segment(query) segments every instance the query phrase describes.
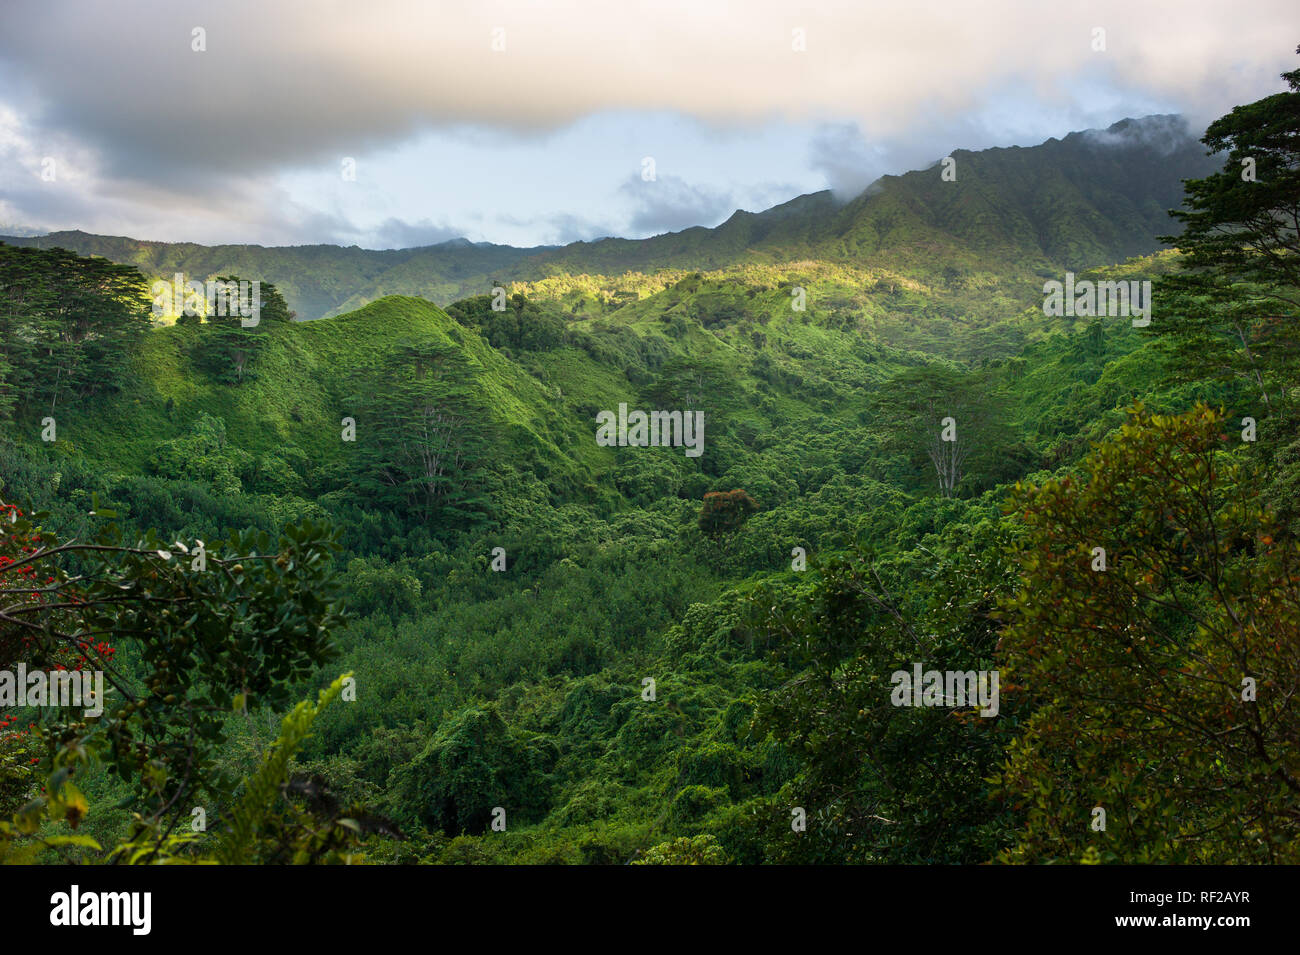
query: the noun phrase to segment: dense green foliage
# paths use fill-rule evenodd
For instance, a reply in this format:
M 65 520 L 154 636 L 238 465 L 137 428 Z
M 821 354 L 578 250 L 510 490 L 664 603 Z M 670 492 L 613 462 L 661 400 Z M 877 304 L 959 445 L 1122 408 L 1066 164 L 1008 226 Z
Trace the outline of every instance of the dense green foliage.
M 0 499 L 45 512 L 0 534 L 18 561 L 35 538 L 48 591 L 0 567 L 0 627 L 27 619 L 50 645 L 106 633 L 117 649 L 109 713 L 97 722 L 40 714 L 38 729 L 0 742 L 0 852 L 130 860 L 677 863 L 1298 860 L 1295 684 L 1300 677 L 1300 551 L 1291 491 L 1300 484 L 1290 312 L 1232 352 L 1232 324 L 1289 283 L 1287 271 L 1234 276 L 1236 250 L 1155 251 L 1173 168 L 1195 165 L 1181 140 L 1169 155 L 1120 124 L 1107 142 L 1079 135 L 1035 149 L 958 153 L 958 182 L 912 172 L 840 208 L 824 196 L 644 243 L 604 242 L 489 263 L 446 310 L 413 295 L 372 296 L 421 258 L 385 252 L 388 272 L 370 271 L 358 249 L 319 254 L 316 287 L 375 301 L 317 322 L 288 321 L 305 288 L 300 275 L 268 275 L 227 248 L 193 270 L 274 278 L 269 315 L 254 328 L 214 319 L 144 327 L 127 303 L 143 278 L 102 260 L 0 245 L 0 331 L 4 347 Z M 1169 292 L 1146 329 L 1123 318 L 1046 319 L 1041 284 L 1069 267 L 1083 279 L 1162 279 Z M 705 451 L 598 444 L 595 416 L 621 407 L 703 413 Z M 1000 707 L 899 705 L 892 678 L 913 668 L 1001 673 Z M 1297 134 L 1294 91 L 1250 127 L 1271 143 Z M 1206 224 L 1229 215 L 1205 181 L 1188 185 L 1189 209 Z M 56 348 L 84 317 L 100 352 Z M 0 629 L 5 666 L 33 652 Z M 1229 130 L 1212 128 L 1206 144 L 1237 160 Z M 520 266 L 506 299 L 488 291 L 509 265 Z M 166 249 L 153 249 L 146 271 L 181 267 Z M 85 277 L 112 279 L 87 312 Z M 208 833 L 186 831 L 196 805 L 211 819 Z M 56 399 L 39 390 L 52 372 L 66 382 Z M 58 437 L 42 434 L 55 400 Z M 1294 159 L 1259 167 L 1292 176 Z M 202 540 L 209 570 L 192 569 Z
M 55 410 L 63 403 L 120 388 L 133 343 L 149 325 L 144 308 L 144 281 L 133 268 L 113 264 L 104 259 L 83 258 L 61 249 L 42 250 L 0 247 L 0 416 L 7 417 L 16 411 Z

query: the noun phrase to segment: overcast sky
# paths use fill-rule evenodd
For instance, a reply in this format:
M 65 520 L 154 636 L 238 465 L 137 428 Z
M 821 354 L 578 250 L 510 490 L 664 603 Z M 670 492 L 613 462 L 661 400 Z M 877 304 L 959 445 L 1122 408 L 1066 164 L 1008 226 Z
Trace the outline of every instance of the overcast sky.
M 1132 116 L 1181 112 L 1198 128 L 1234 106 L 1283 89 L 1278 74 L 1299 64 L 1300 2 L 1288 0 L 1075 3 L 1031 0 L 782 3 L 765 0 L 604 0 L 600 2 L 423 2 L 396 0 L 74 2 L 62 0 L 0 0 L 0 231 L 71 229 L 168 241 L 337 244 L 382 248 L 429 244 L 456 236 L 525 246 L 617 235 L 638 237 L 723 221 L 737 208 L 755 211 L 820 188 L 853 195 L 878 176 L 926 166 L 954 149 L 1033 143 Z

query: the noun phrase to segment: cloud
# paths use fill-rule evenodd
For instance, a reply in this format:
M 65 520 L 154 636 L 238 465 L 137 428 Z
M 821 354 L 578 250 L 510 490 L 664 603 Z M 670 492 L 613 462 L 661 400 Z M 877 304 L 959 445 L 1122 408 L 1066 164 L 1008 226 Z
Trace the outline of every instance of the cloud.
M 638 174 L 628 178 L 620 188 L 620 193 L 632 201 L 634 210 L 628 222 L 633 234 L 652 235 L 676 231 L 699 225 L 714 225 L 737 207 L 731 193 L 691 185 L 676 175 L 660 175 L 648 182 Z
M 610 225 L 594 221 L 583 216 L 566 212 L 561 212 L 543 216 L 525 217 L 500 213 L 494 217 L 493 224 L 526 229 L 538 236 L 537 245 L 561 245 L 579 241 L 589 241 L 614 235 L 619 231 Z
M 596 239 L 615 235 L 618 230 L 606 224 L 597 223 L 582 216 L 565 213 L 558 213 L 546 217 L 542 220 L 539 232 L 543 244 L 561 245 L 579 241 L 591 241 Z
M 1083 132 L 1087 141 L 1103 147 L 1118 146 L 1132 147 L 1141 146 L 1168 155 L 1192 139 L 1199 137 L 1202 131 L 1193 131 L 1184 117 L 1173 115 L 1145 117 L 1141 123 L 1123 121 L 1105 129 L 1092 129 Z
M 815 134 L 810 144 L 810 164 L 824 175 L 828 185 L 838 198 L 852 198 L 860 193 L 881 174 L 885 159 L 882 148 L 873 149 L 869 148 L 857 123 L 824 124 Z
M 443 223 L 435 223 L 426 218 L 413 222 L 409 222 L 395 218 L 389 218 L 373 230 L 374 244 L 366 247 L 397 249 L 435 245 L 464 236 L 465 231 Z
M 114 175 L 167 181 L 221 170 L 250 172 L 290 162 L 333 161 L 431 126 L 475 123 L 527 134 L 557 129 L 594 112 L 623 108 L 672 110 L 720 124 L 840 117 L 886 137 L 896 136 L 926 112 L 952 117 L 981 109 L 991 91 L 1013 83 L 1044 96 L 1070 97 L 1069 82 L 1106 73 L 1115 85 L 1174 101 L 1180 109 L 1222 112 L 1291 65 L 1293 45 L 1278 38 L 1300 34 L 1300 8 L 1291 0 L 1257 0 L 1248 18 L 1217 2 L 1183 3 L 1173 17 L 1165 5 L 1104 0 L 1081 10 L 1069 5 L 1012 0 L 966 5 L 932 2 L 834 3 L 815 9 L 769 0 L 734 5 L 686 0 L 662 0 L 650 7 L 569 0 L 549 4 L 449 2 L 425 6 L 397 0 L 175 2 L 152 0 L 124 7 L 59 0 L 8 0 L 0 56 L 11 67 L 7 82 L 39 105 L 42 124 L 75 130 L 104 153 L 107 170 Z M 1092 50 L 1092 30 L 1106 28 L 1106 51 Z M 795 29 L 805 30 L 807 52 L 792 49 Z M 195 29 L 204 30 L 205 51 L 192 50 Z M 505 49 L 493 51 L 493 31 L 500 29 Z
M 609 113 L 681 116 L 727 137 L 737 131 L 785 128 L 821 132 L 789 142 L 837 192 L 851 194 L 878 176 L 929 164 L 952 149 L 1028 143 L 1128 116 L 1181 111 L 1197 129 L 1233 106 L 1283 88 L 1277 74 L 1294 66 L 1300 11 L 1294 0 L 1256 0 L 1248 17 L 1215 0 L 1187 0 L 1175 6 L 1102 0 L 1084 6 L 1012 0 L 971 4 L 918 0 L 791 5 L 785 0 L 660 0 L 651 6 L 580 0 L 449 0 L 427 5 L 403 0 L 222 0 L 143 0 L 126 6 L 62 0 L 5 0 L 0 43 L 0 220 L 210 241 L 298 242 L 366 232 L 356 221 L 383 222 L 368 234 L 421 241 L 454 231 L 440 215 L 466 225 L 473 208 L 410 209 L 398 198 L 374 197 L 364 209 L 319 192 L 302 205 L 280 184 L 289 171 L 335 177 L 342 157 L 374 157 L 433 134 L 460 135 L 483 153 L 538 143 Z M 626 221 L 598 206 L 530 211 L 543 242 L 607 232 L 655 232 L 708 222 L 741 204 L 725 191 L 660 176 L 658 193 L 619 195 L 631 211 Z M 759 156 L 727 190 L 752 200 L 755 180 L 792 174 L 762 168 Z M 59 188 L 46 189 L 38 170 L 48 156 L 60 164 Z M 621 180 L 612 175 L 591 189 L 602 197 Z M 443 172 L 479 184 L 474 167 Z M 715 172 L 687 171 L 692 182 L 719 181 Z M 477 207 L 490 213 L 496 198 L 485 188 Z M 1105 51 L 1093 50 L 1094 29 L 1105 29 Z M 792 41 L 798 29 L 807 40 L 801 53 Z

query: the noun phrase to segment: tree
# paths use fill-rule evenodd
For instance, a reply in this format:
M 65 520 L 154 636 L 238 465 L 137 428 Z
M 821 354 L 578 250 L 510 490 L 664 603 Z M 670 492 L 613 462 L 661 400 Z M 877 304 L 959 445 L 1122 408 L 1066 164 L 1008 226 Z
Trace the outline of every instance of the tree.
M 492 307 L 493 295 L 476 296 L 453 303 L 446 308 L 447 314 L 466 327 L 477 329 L 494 348 L 509 348 L 521 351 L 543 351 L 559 347 L 563 341 L 565 328 L 563 320 L 552 312 L 527 299 L 523 294 L 515 293 L 509 300 L 504 311 L 495 311 Z
M 800 764 L 799 776 L 789 787 L 789 799 L 808 810 L 808 831 L 790 859 L 781 854 L 775 861 L 830 862 L 980 863 L 1002 848 L 1015 820 L 1008 804 L 991 800 L 987 779 L 996 769 L 1016 724 L 1014 706 L 1003 697 L 997 718 L 985 719 L 971 708 L 896 706 L 890 674 L 921 664 L 926 670 L 992 670 L 996 644 L 995 598 L 1009 576 L 1008 527 L 988 520 L 974 528 L 956 525 L 939 544 L 890 561 L 859 548 L 826 561 L 808 584 L 782 590 L 762 585 L 751 594 L 749 622 L 756 642 L 771 647 L 781 680 L 760 701 L 753 728 L 770 733 Z
M 1206 178 L 1186 182 L 1186 209 L 1170 212 L 1185 226 L 1182 235 L 1161 237 L 1163 241 L 1177 244 L 1190 269 L 1214 269 L 1233 281 L 1300 291 L 1300 69 L 1281 74 L 1291 89 L 1236 108 L 1211 124 L 1202 140 L 1212 153 L 1227 153 L 1224 169 Z
M 1206 178 L 1186 182 L 1185 209 L 1170 211 L 1185 227 L 1181 235 L 1160 237 L 1180 248 L 1182 272 L 1161 280 L 1158 290 L 1161 317 L 1152 325 L 1173 355 L 1177 376 L 1190 381 L 1206 375 L 1223 379 L 1245 378 L 1258 393 L 1266 411 L 1272 411 L 1294 377 L 1300 352 L 1300 143 L 1300 69 L 1282 74 L 1291 89 L 1236 108 L 1210 125 L 1202 141 L 1212 152 L 1225 154 L 1224 169 Z
M 354 478 L 357 486 L 388 507 L 409 509 L 426 518 L 438 517 L 452 525 L 474 520 L 486 503 L 480 479 L 490 433 L 487 423 L 492 415 L 478 395 L 472 369 L 461 350 L 451 343 L 431 341 L 407 342 L 394 349 L 381 366 L 357 375 L 358 392 L 352 399 L 366 433 L 358 442 L 359 467 Z
M 259 305 L 256 324 L 245 325 L 253 316 L 244 317 L 233 307 L 219 307 L 217 313 L 207 315 L 198 342 L 195 354 L 197 363 L 216 376 L 222 383 L 239 384 L 252 375 L 256 356 L 265 345 L 268 332 L 273 328 L 291 322 L 293 315 L 283 297 L 272 283 L 259 283 Z M 236 290 L 242 281 L 238 276 L 226 275 L 214 280 Z
M 705 494 L 698 519 L 699 529 L 708 536 L 715 539 L 738 530 L 758 508 L 757 504 L 744 489 L 736 489 L 728 492 L 710 492 Z
M 952 497 L 965 485 L 991 485 L 1016 463 L 1014 436 L 1008 425 L 1007 401 L 1004 391 L 996 386 L 991 369 L 969 372 L 959 367 L 934 364 L 906 370 L 879 386 L 869 399 L 873 432 L 880 437 L 882 449 L 900 454 L 918 477 L 926 461 L 934 473 L 941 496 Z
M 59 403 L 117 389 L 125 375 L 133 343 L 150 327 L 144 278 L 134 267 L 114 264 L 103 258 L 78 256 L 65 250 L 10 247 L 0 242 L 0 415 L 17 408 L 58 410 Z
M 1010 506 L 1023 517 L 1027 532 L 1016 554 L 1021 580 L 1003 607 L 1004 686 L 1014 686 L 1031 713 L 999 779 L 1003 794 L 1025 807 L 1027 822 L 1008 860 L 1237 863 L 1300 861 L 1300 706 L 1292 691 L 1300 681 L 1300 544 L 1279 539 L 1272 517 L 1260 503 L 1257 475 L 1225 447 L 1221 416 L 1202 405 L 1179 417 L 1149 415 L 1136 408 L 1131 421 L 1087 458 L 1080 473 L 1017 489 Z M 1105 810 L 1105 830 L 1094 829 L 1095 809 Z
M 200 847 L 198 834 L 188 829 L 177 831 L 163 819 L 135 814 L 127 837 L 107 852 L 107 862 L 121 865 L 193 863 L 255 864 L 359 864 L 365 859 L 358 851 L 365 833 L 381 833 L 402 838 L 393 823 L 356 805 L 343 809 L 318 781 L 290 774 L 290 766 L 322 710 L 338 697 L 352 674 L 345 674 L 320 691 L 317 703 L 301 702 L 282 721 L 281 732 L 250 777 L 239 787 L 243 792 L 222 822 L 210 847 Z M 80 739 L 74 739 L 55 752 L 43 793 L 7 819 L 0 819 L 0 863 L 32 862 L 39 850 L 104 850 L 93 838 L 74 832 L 90 806 L 71 778 L 90 761 Z M 60 834 L 54 824 L 67 820 L 75 834 Z
M 651 847 L 642 855 L 631 862 L 632 865 L 725 865 L 730 861 L 725 851 L 711 833 L 690 837 L 683 837 Z
M 103 673 L 108 699 L 99 718 L 66 707 L 33 734 L 45 773 L 62 772 L 52 796 L 92 753 L 109 771 L 132 785 L 142 818 L 169 834 L 195 801 L 209 796 L 217 805 L 231 801 L 235 781 L 213 770 L 213 754 L 224 741 L 228 714 L 287 705 L 292 687 L 337 653 L 331 633 L 346 620 L 337 608 L 330 557 L 336 546 L 331 532 L 309 522 L 285 528 L 278 540 L 249 530 L 214 544 L 163 542 L 151 533 L 130 543 L 115 524 L 113 512 L 99 508 L 91 516 L 104 525 L 91 540 L 66 539 L 14 512 L 0 527 L 0 553 L 7 558 L 0 581 L 0 630 L 7 650 L 6 665 L 17 657 L 31 670 L 56 668 L 72 652 Z M 116 645 L 130 644 L 135 662 L 129 671 L 114 661 L 109 639 Z
M 471 707 L 443 723 L 421 753 L 397 772 L 397 784 L 406 802 L 425 825 L 453 834 L 483 832 L 491 826 L 498 806 L 520 819 L 537 819 L 549 806 L 550 772 L 559 754 L 545 737 L 530 738 L 509 728 L 494 706 Z
M 43 258 L 29 250 L 17 249 L 0 243 L 0 418 L 7 417 L 30 396 L 38 341 L 36 333 L 51 302 L 51 295 Z
M 664 364 L 649 391 L 649 395 L 662 409 L 679 408 L 686 410 L 703 410 L 708 414 L 720 411 L 736 391 L 733 374 L 722 361 L 711 356 L 686 356 L 671 359 Z M 719 425 L 710 423 L 716 434 Z

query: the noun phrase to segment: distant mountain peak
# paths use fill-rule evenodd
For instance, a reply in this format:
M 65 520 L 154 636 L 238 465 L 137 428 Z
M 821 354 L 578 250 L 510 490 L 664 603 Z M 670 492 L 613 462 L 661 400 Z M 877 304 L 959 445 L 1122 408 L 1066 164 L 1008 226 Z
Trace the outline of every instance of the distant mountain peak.
M 1123 119 L 1104 129 L 1088 129 L 1068 134 L 1064 140 L 1068 142 L 1075 138 L 1081 139 L 1093 145 L 1150 148 L 1166 154 L 1197 141 L 1200 135 L 1193 131 L 1186 118 L 1178 114 L 1156 114 L 1143 117 Z

